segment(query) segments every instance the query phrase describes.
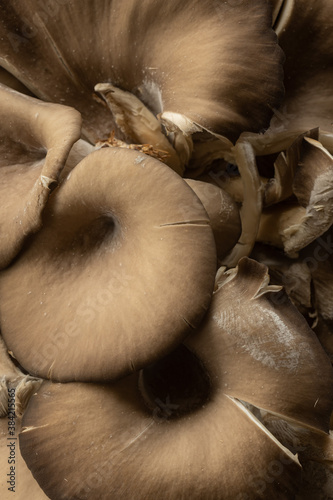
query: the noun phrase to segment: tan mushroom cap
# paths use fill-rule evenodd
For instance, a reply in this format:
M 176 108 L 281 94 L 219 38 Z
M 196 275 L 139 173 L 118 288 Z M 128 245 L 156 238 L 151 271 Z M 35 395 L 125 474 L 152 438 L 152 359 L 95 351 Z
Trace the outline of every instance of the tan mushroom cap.
M 187 183 L 196 194 L 206 210 L 210 220 L 215 240 L 217 251 L 217 256 L 220 258 L 228 253 L 237 242 L 241 232 L 241 223 L 238 206 L 231 196 L 225 191 L 219 187 L 213 184 L 199 180 L 185 179 Z
M 137 152 L 118 148 L 104 148 L 90 154 L 76 166 L 63 184 L 52 194 L 43 219 L 44 227 L 31 241 L 28 247 L 11 267 L 0 274 L 0 303 L 1 331 L 8 347 L 26 370 L 33 374 L 62 381 L 81 380 L 107 380 L 127 374 L 158 358 L 172 349 L 200 322 L 209 305 L 213 290 L 216 267 L 216 249 L 207 214 L 195 195 L 182 178 L 153 158 Z
M 46 381 L 39 391 L 31 400 L 24 416 L 20 442 L 21 452 L 28 466 L 41 487 L 51 499 L 71 498 L 108 500 L 115 497 L 124 500 L 173 500 L 178 498 L 198 500 L 234 500 L 239 498 L 264 499 L 271 498 L 283 500 L 292 499 L 299 483 L 301 470 L 296 458 L 273 438 L 243 405 L 236 400 L 228 398 L 221 387 L 207 405 L 184 417 L 172 420 L 163 420 L 147 409 L 140 395 L 136 375 L 112 385 L 83 384 L 53 384 Z
M 186 345 L 204 362 L 214 384 L 223 378 L 223 390 L 227 395 L 247 402 L 257 407 L 271 412 L 304 426 L 317 430 L 328 431 L 333 402 L 333 373 L 331 364 L 315 335 L 301 315 L 283 292 L 275 293 L 282 288 L 268 284 L 267 267 L 249 258 L 242 258 L 237 268 L 221 275 L 219 288 L 214 294 L 211 306 L 203 325 L 198 332 L 186 341 Z
M 258 131 L 269 124 L 273 108 L 278 106 L 282 97 L 282 54 L 271 26 L 271 9 L 265 0 L 244 0 L 234 5 L 229 2 L 213 2 L 206 0 L 165 1 L 161 0 L 124 1 L 120 0 L 73 0 L 69 2 L 57 2 L 43 11 L 30 0 L 17 0 L 14 5 L 2 2 L 2 16 L 0 28 L 0 63 L 40 98 L 73 106 L 82 113 L 84 120 L 84 133 L 93 140 L 103 138 L 115 126 L 111 114 L 101 99 L 92 99 L 95 85 L 101 83 L 110 83 L 118 88 L 132 92 L 156 114 L 168 112 L 180 119 L 184 118 L 216 133 L 235 140 L 243 130 Z
M 80 138 L 81 117 L 76 110 L 63 106 L 41 102 L 36 99 L 23 95 L 0 84 L 0 116 L 1 120 L 0 131 L 0 194 L 1 202 L 0 225 L 0 269 L 8 265 L 20 249 L 27 236 L 41 228 L 41 213 L 48 199 L 52 187 L 56 182 L 74 142 Z
M 21 427 L 21 423 L 19 419 L 15 418 L 15 436 L 10 436 L 8 432 L 8 418 L 0 418 L 0 497 L 4 500 L 9 500 L 14 497 L 17 500 L 48 500 L 49 497 L 43 492 L 29 470 L 20 453 L 18 437 Z M 14 471 L 9 467 L 14 467 L 15 474 L 11 477 L 7 475 Z M 14 488 L 12 491 L 7 488 Z M 10 460 L 16 461 L 9 463 Z

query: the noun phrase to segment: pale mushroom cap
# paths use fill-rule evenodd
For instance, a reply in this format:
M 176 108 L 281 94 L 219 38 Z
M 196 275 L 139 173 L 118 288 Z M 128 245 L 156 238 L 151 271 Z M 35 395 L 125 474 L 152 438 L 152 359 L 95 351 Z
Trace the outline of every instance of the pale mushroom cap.
M 28 235 L 38 230 L 41 225 L 41 215 L 52 188 L 57 183 L 60 172 L 64 166 L 69 153 L 73 145 L 80 137 L 81 125 L 81 116 L 76 110 L 64 106 L 46 103 L 19 93 L 0 84 L 0 194 L 1 202 L 0 225 L 0 269 L 8 265 L 19 251 Z
M 73 106 L 82 113 L 84 120 L 84 132 L 93 140 L 104 138 L 114 126 L 114 121 L 103 102 L 92 98 L 95 84 L 109 82 L 119 88 L 133 93 L 152 109 L 155 114 L 163 112 L 175 113 L 219 134 L 235 140 L 243 130 L 259 131 L 268 125 L 273 109 L 279 105 L 283 94 L 282 77 L 282 54 L 271 26 L 271 9 L 265 0 L 244 0 L 233 5 L 228 2 L 213 2 L 206 0 L 165 1 L 161 0 L 124 1 L 120 0 L 79 0 L 57 3 L 47 11 L 40 12 L 31 0 L 15 1 L 15 6 L 2 2 L 2 22 L 0 26 L 0 63 L 40 98 Z
M 279 444 L 239 402 L 228 398 L 221 389 L 206 406 L 182 418 L 171 420 L 162 420 L 153 412 L 148 411 L 138 391 L 137 375 L 108 386 L 92 384 L 60 384 L 44 383 L 40 391 L 31 399 L 23 421 L 23 431 L 20 436 L 20 446 L 22 454 L 36 479 L 51 499 L 71 498 L 108 500 L 115 497 L 124 500 L 173 500 L 177 498 L 199 500 L 233 500 L 237 498 L 265 499 L 270 498 L 284 500 L 293 498 L 300 476 L 300 467 L 295 457 Z
M 51 197 L 43 219 L 44 226 L 12 266 L 0 274 L 0 300 L 1 330 L 6 343 L 22 366 L 32 374 L 63 381 L 78 380 L 107 380 L 132 372 L 173 349 L 201 320 L 209 305 L 213 289 L 216 266 L 216 249 L 207 214 L 194 193 L 178 175 L 158 161 L 140 153 L 117 148 L 94 151 L 79 163 L 60 187 Z

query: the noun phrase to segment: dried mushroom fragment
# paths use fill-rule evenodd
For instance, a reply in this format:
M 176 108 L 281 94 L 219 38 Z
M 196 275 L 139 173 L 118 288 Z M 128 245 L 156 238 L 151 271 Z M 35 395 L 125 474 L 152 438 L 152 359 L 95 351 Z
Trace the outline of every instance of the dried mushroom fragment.
M 194 328 L 199 324 L 211 300 L 217 261 L 214 239 L 207 214 L 197 197 L 182 178 L 153 158 L 130 150 L 115 148 L 106 148 L 91 153 L 75 167 L 66 180 L 52 194 L 43 216 L 43 227 L 12 266 L 0 274 L 0 316 L 1 330 L 6 343 L 22 366 L 32 374 L 63 381 L 90 381 L 107 380 L 123 376 L 153 361 L 173 348 Z
M 78 112 L 68 107 L 53 104 L 45 103 L 19 93 L 0 84 L 0 98 L 1 102 L 0 113 L 1 122 L 0 127 L 0 194 L 1 202 L 0 225 L 0 269 L 8 265 L 18 252 L 27 236 L 41 228 L 41 215 L 49 196 L 51 189 L 57 182 L 58 178 L 73 145 L 80 137 L 81 118 Z

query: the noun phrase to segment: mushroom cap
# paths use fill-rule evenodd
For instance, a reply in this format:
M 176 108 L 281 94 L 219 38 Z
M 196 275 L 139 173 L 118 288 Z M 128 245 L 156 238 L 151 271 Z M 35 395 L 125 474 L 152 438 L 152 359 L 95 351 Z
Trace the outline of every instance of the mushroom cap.
M 137 385 L 137 375 L 108 385 L 78 383 L 60 384 L 44 382 L 40 390 L 32 398 L 24 416 L 20 442 L 21 452 L 36 480 L 51 499 L 68 498 L 86 499 L 97 498 L 104 500 L 119 498 L 123 500 L 172 500 L 179 498 L 198 500 L 232 500 L 236 498 L 277 499 L 284 500 L 292 498 L 299 482 L 301 470 L 296 458 L 279 443 L 238 401 L 227 397 L 222 387 L 206 405 L 185 417 L 171 420 L 157 418 L 157 413 L 149 411 L 142 400 Z
M 143 154 L 119 148 L 103 148 L 92 153 L 79 163 L 57 190 L 53 192 L 43 217 L 43 228 L 30 242 L 13 265 L 0 274 L 0 302 L 1 330 L 6 343 L 22 366 L 32 374 L 61 381 L 109 380 L 129 373 L 151 362 L 171 350 L 194 328 L 199 324 L 210 303 L 216 270 L 216 253 L 213 235 L 206 212 L 194 193 L 182 178 L 160 162 Z
M 18 252 L 27 236 L 39 229 L 41 225 L 41 215 L 50 193 L 51 189 L 56 183 L 73 144 L 80 138 L 81 122 L 80 114 L 75 110 L 64 106 L 46 103 L 19 93 L 0 84 L 0 194 L 1 202 L 0 225 L 0 269 L 8 265 Z
M 267 267 L 249 258 L 242 258 L 235 270 L 231 270 L 221 275 L 218 289 L 214 294 L 209 311 L 197 334 L 186 340 L 187 347 L 200 357 L 212 379 L 218 384 L 223 366 L 223 390 L 229 396 L 234 397 L 306 427 L 327 432 L 333 403 L 333 372 L 331 364 L 314 333 L 302 316 L 279 287 L 268 285 Z
M 113 118 L 100 98 L 93 99 L 95 84 L 107 82 L 123 90 L 130 91 L 143 101 L 155 114 L 167 112 L 188 120 L 234 141 L 243 130 L 258 131 L 268 125 L 273 109 L 279 105 L 283 94 L 282 75 L 283 55 L 271 26 L 271 8 L 265 0 L 244 0 L 234 5 L 229 2 L 204 0 L 167 1 L 157 0 L 128 1 L 116 0 L 75 0 L 53 4 L 43 10 L 30 0 L 16 0 L 15 5 L 2 2 L 2 18 L 0 28 L 0 61 L 4 68 L 21 80 L 33 93 L 42 99 L 73 106 L 81 112 L 84 120 L 84 133 L 93 141 L 103 138 L 114 126 Z M 99 36 L 95 36 L 97 25 Z
M 8 433 L 8 428 L 9 422 L 7 418 L 0 418 L 0 468 L 1 472 L 0 483 L 0 492 L 1 498 L 5 500 L 13 497 L 17 500 L 48 500 L 49 497 L 43 492 L 33 477 L 21 455 L 19 448 L 19 442 L 17 438 L 21 428 L 21 421 L 17 418 L 14 419 L 15 425 L 15 440 Z M 10 469 L 11 466 L 14 467 L 15 476 L 14 485 L 14 491 L 7 491 L 12 485 L 6 481 L 10 481 L 10 477 L 6 476 L 14 469 Z M 15 462 L 9 463 L 9 460 L 15 458 Z M 9 454 L 12 450 L 12 455 Z

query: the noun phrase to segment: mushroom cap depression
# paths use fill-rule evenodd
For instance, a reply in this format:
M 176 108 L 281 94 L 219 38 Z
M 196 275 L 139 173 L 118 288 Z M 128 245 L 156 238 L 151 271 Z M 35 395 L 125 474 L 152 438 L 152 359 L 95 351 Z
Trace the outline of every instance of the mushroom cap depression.
M 65 106 L 46 103 L 19 93 L 0 84 L 0 196 L 1 202 L 0 225 L 0 269 L 8 265 L 18 252 L 27 236 L 41 228 L 41 213 L 65 163 L 73 144 L 79 139 L 81 130 L 81 118 L 79 113 L 75 110 Z
M 260 499 L 291 500 L 300 480 L 301 469 L 297 459 L 270 434 L 265 429 L 242 404 L 224 394 L 222 375 L 220 381 L 220 391 L 206 405 L 183 417 L 169 420 L 158 417 L 156 412 L 147 409 L 138 389 L 138 375 L 108 385 L 79 383 L 59 384 L 44 382 L 37 394 L 33 396 L 23 418 L 20 445 L 22 455 L 36 480 L 51 500 L 74 498 L 80 500 L 96 498 L 103 500 L 119 499 L 124 500 L 173 500 L 177 499 L 210 500 L 234 500 L 240 498 Z M 269 470 L 279 474 L 277 478 L 269 474 Z
M 2 334 L 7 345 L 22 366 L 32 374 L 61 381 L 82 380 L 107 380 L 130 373 L 173 349 L 201 320 L 210 303 L 216 270 L 216 251 L 213 235 L 206 212 L 194 193 L 182 178 L 160 162 L 144 154 L 120 148 L 104 148 L 90 154 L 76 166 L 59 188 L 53 192 L 43 218 L 44 226 L 30 241 L 15 263 L 0 274 L 0 320 Z
M 143 0 L 139 2 L 135 0 L 84 0 L 60 1 L 38 9 L 32 0 L 17 0 L 11 4 L 1 0 L 0 44 L 0 64 L 17 78 L 41 99 L 73 106 L 81 112 L 84 120 L 83 132 L 94 142 L 102 138 L 114 128 L 114 121 L 104 102 L 93 93 L 96 84 L 107 83 L 134 94 L 156 114 L 163 113 L 172 121 L 182 117 L 235 141 L 243 130 L 259 131 L 268 126 L 273 109 L 278 106 L 283 95 L 282 74 L 283 54 L 277 43 L 277 38 L 271 26 L 272 16 L 270 5 L 264 0 L 244 0 L 232 6 L 231 2 L 203 0 Z

